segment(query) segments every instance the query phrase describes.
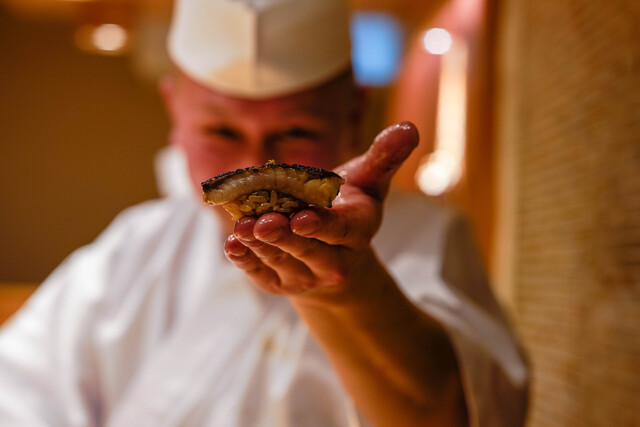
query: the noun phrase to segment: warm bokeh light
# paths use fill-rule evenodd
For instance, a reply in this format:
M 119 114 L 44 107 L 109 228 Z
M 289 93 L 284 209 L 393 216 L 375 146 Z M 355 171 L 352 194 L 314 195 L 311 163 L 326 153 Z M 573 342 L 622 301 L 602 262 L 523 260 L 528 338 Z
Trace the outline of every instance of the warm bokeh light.
M 113 23 L 104 23 L 106 24 L 94 25 L 87 24 L 79 26 L 75 35 L 76 45 L 85 52 L 94 53 L 105 55 L 121 55 L 128 52 L 130 45 L 130 35 L 127 29 L 120 25 Z
M 428 195 L 435 196 L 444 193 L 450 185 L 457 167 L 455 158 L 449 153 L 443 150 L 432 153 L 429 157 L 426 162 L 421 165 L 417 171 L 416 177 L 417 183 L 421 191 Z
M 416 173 L 416 180 L 419 187 L 426 195 L 435 196 L 442 194 L 459 182 L 463 172 L 466 140 L 467 69 L 467 52 L 466 45 L 459 40 L 451 50 L 442 56 L 437 109 L 435 151 L 430 155 L 426 156 Z
M 126 31 L 122 26 L 115 24 L 103 24 L 96 27 L 93 31 L 91 38 L 92 42 L 97 49 L 103 51 L 109 51 L 111 52 L 121 50 L 126 44 L 128 36 Z
M 433 28 L 427 31 L 426 31 L 423 37 L 423 45 L 426 50 L 430 53 L 434 54 L 441 55 L 447 52 L 451 49 L 452 43 L 452 38 L 449 32 L 444 29 L 440 28 Z

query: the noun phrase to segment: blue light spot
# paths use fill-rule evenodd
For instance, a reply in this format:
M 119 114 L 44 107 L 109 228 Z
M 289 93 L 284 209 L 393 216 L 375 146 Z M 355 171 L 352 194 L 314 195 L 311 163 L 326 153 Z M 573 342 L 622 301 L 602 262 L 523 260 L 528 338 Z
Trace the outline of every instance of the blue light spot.
M 390 84 L 396 76 L 401 59 L 403 47 L 403 31 L 397 20 L 387 14 L 376 12 L 359 12 L 354 14 L 351 20 L 352 60 L 355 78 L 359 84 L 367 86 L 384 86 Z

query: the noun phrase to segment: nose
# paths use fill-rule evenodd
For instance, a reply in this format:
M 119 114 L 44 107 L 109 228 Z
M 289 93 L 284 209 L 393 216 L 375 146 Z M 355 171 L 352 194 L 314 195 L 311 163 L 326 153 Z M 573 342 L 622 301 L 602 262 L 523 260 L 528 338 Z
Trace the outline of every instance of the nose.
M 273 159 L 273 153 L 269 148 L 267 143 L 261 138 L 257 137 L 252 140 L 243 148 L 244 152 L 242 156 L 245 167 L 264 164 L 269 160 Z

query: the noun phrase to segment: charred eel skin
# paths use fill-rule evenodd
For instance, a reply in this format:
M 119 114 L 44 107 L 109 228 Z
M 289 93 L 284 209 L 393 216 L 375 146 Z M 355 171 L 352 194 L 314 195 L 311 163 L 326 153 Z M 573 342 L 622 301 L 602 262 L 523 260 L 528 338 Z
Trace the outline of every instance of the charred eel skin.
M 271 162 L 264 165 L 255 166 L 222 173 L 202 183 L 203 199 L 206 205 L 223 205 L 235 219 L 239 218 L 245 215 L 258 215 L 268 212 L 276 212 L 287 213 L 299 210 L 309 205 L 331 207 L 333 199 L 337 196 L 340 186 L 344 183 L 344 179 L 335 173 L 317 168 L 295 164 L 291 165 Z

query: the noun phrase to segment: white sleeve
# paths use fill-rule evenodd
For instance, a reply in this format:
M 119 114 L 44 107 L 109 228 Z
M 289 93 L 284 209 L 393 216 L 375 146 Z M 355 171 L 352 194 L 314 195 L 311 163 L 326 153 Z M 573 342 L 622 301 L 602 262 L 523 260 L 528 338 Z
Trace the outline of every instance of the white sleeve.
M 522 351 L 503 313 L 493 296 L 468 225 L 461 217 L 451 216 L 443 242 L 442 283 L 446 290 L 441 300 L 425 298 L 421 302 L 423 308 L 443 322 L 451 338 L 459 360 L 471 425 L 479 426 L 511 427 L 524 425 L 528 396 L 528 368 Z
M 130 216 L 122 212 L 93 243 L 75 251 L 42 283 L 34 294 L 0 331 L 0 426 L 77 426 L 88 427 L 99 425 L 102 420 L 100 391 L 111 378 L 101 378 L 98 366 L 103 351 L 96 341 L 96 331 L 107 308 L 105 295 L 114 283 L 114 265 L 121 265 L 116 261 L 123 257 L 121 247 L 131 233 Z
M 93 402 L 96 379 L 91 364 L 91 349 L 86 345 L 92 324 L 96 306 L 91 300 L 91 289 L 77 280 L 78 272 L 90 267 L 91 259 L 85 248 L 77 251 L 55 270 L 23 307 L 0 331 L 0 426 L 95 426 L 96 406 Z
M 458 359 L 471 426 L 514 427 L 523 425 L 527 406 L 528 382 L 528 366 L 517 340 L 492 293 L 468 224 L 461 216 L 450 210 L 426 201 L 422 198 L 396 192 L 390 195 L 382 228 L 374 241 L 377 251 L 405 294 L 418 306 L 441 324 L 450 337 Z

